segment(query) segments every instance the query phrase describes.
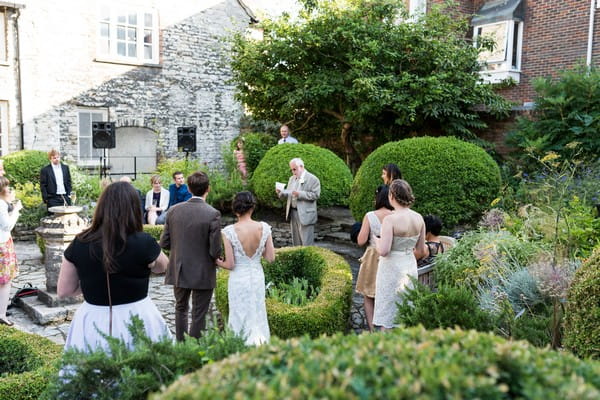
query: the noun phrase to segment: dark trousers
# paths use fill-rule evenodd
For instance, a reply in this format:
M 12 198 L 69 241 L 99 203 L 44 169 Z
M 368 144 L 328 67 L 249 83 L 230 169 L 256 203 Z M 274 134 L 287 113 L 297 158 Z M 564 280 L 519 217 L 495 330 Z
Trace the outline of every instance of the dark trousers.
M 192 320 L 188 335 L 199 339 L 201 333 L 206 327 L 206 320 L 205 318 L 209 308 L 211 298 L 212 298 L 213 289 L 191 289 L 174 287 L 174 293 L 176 302 L 175 309 L 175 319 L 176 337 L 177 341 L 184 341 L 184 334 L 188 333 L 189 305 L 190 293 L 192 298 L 192 307 L 191 314 Z

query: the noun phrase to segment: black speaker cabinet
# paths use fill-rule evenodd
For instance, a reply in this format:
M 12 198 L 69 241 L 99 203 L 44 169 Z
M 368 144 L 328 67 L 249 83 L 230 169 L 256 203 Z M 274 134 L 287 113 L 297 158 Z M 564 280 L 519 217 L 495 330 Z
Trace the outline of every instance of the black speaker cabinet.
M 110 148 L 116 148 L 115 131 L 115 122 L 92 122 L 92 142 L 93 148 L 99 149 Z
M 177 143 L 178 151 L 183 152 L 196 152 L 196 129 L 195 125 L 190 127 L 177 127 Z

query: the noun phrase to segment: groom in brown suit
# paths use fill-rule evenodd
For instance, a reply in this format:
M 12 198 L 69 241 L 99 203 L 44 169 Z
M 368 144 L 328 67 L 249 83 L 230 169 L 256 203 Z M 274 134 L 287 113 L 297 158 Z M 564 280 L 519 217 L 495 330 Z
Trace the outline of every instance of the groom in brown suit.
M 176 339 L 182 342 L 185 333 L 188 333 L 188 314 L 190 293 L 192 298 L 192 320 L 188 335 L 198 338 L 206 325 L 205 319 L 216 282 L 216 260 L 221 254 L 221 235 L 220 212 L 206 203 L 206 197 L 209 191 L 209 180 L 206 174 L 202 172 L 195 172 L 187 178 L 188 189 L 192 194 L 192 198 L 182 203 L 177 204 L 169 209 L 160 242 L 160 247 L 170 250 L 169 265 L 166 273 L 165 284 L 174 284 L 174 293 L 176 301 L 175 310 L 175 317 Z

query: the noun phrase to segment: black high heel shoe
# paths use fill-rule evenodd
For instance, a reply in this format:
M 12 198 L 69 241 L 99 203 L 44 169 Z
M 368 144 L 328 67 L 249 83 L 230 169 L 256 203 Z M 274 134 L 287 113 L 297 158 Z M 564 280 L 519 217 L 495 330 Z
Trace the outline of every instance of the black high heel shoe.
M 14 324 L 14 323 L 6 319 L 4 319 L 0 318 L 0 324 L 2 325 L 13 326 Z

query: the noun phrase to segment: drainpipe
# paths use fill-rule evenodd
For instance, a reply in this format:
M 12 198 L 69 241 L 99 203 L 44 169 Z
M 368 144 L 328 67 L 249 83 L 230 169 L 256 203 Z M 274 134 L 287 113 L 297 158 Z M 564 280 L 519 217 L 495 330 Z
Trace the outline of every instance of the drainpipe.
M 15 39 L 15 61 L 17 73 L 17 116 L 18 120 L 17 123 L 19 127 L 20 137 L 20 150 L 24 150 L 24 130 L 22 96 L 22 88 L 21 81 L 22 83 L 21 70 L 20 47 L 20 38 L 18 24 L 18 20 L 20 16 L 20 10 L 17 8 L 15 11 L 13 18 L 14 19 Z
M 596 0 L 591 0 L 590 7 L 590 17 L 589 21 L 588 40 L 586 63 L 588 68 L 591 67 L 592 61 L 593 38 L 594 30 L 594 20 L 595 16 Z

